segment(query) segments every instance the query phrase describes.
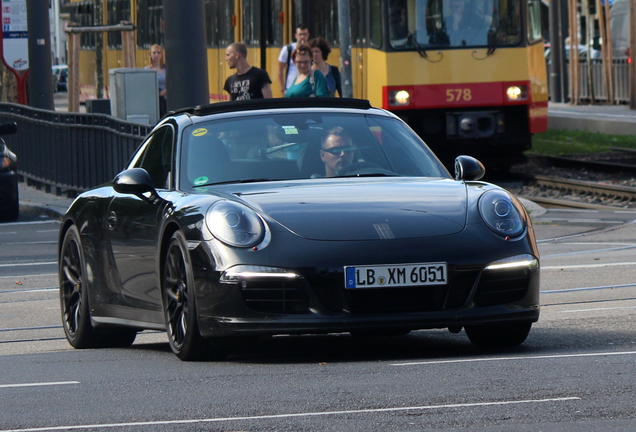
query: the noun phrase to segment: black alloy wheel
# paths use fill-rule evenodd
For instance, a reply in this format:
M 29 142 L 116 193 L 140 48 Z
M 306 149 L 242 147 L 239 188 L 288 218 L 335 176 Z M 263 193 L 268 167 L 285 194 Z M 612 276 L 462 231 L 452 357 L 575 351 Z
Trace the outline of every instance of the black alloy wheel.
M 64 331 L 68 342 L 75 348 L 126 347 L 132 345 L 136 337 L 137 331 L 133 329 L 113 327 L 96 330 L 91 323 L 85 272 L 85 263 L 79 231 L 74 224 L 69 229 L 65 235 L 61 251 L 59 265 L 59 277 L 61 312 Z
M 526 339 L 532 326 L 532 322 L 521 321 L 519 322 L 507 322 L 468 326 L 465 327 L 466 334 L 471 342 L 479 348 L 498 348 L 516 346 L 522 344 Z
M 59 263 L 59 278 L 61 311 L 64 330 L 68 342 L 75 348 L 85 348 L 92 347 L 95 340 L 95 335 L 90 320 L 86 290 L 84 285 L 85 277 L 85 268 L 81 245 L 80 235 L 76 226 L 71 226 L 64 237 Z
M 162 286 L 164 305 L 164 314 L 169 342 L 171 348 L 178 358 L 184 361 L 198 360 L 202 359 L 208 346 L 207 342 L 200 334 L 197 321 L 193 278 L 186 239 L 181 232 L 177 231 L 172 236 L 168 245 L 164 259 L 164 268 L 162 274 Z

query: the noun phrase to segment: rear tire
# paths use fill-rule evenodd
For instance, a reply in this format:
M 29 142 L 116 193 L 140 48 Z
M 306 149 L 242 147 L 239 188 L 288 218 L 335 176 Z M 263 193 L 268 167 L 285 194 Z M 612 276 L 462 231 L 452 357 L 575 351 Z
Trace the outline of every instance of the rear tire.
M 516 346 L 522 344 L 526 339 L 532 326 L 532 322 L 520 321 L 522 322 L 506 322 L 469 326 L 465 327 L 466 334 L 471 342 L 479 348 L 496 348 Z
M 79 349 L 89 348 L 126 347 L 131 346 L 136 337 L 137 331 L 133 329 L 121 328 L 96 329 L 91 325 L 90 311 L 85 273 L 85 263 L 80 235 L 77 227 L 73 224 L 65 235 L 60 255 L 59 270 L 60 300 L 63 326 L 66 338 L 73 347 Z
M 19 200 L 18 183 L 16 182 L 14 194 L 15 198 L 13 202 L 9 203 L 5 212 L 0 214 L 0 221 L 7 222 L 12 222 L 18 220 L 19 216 Z

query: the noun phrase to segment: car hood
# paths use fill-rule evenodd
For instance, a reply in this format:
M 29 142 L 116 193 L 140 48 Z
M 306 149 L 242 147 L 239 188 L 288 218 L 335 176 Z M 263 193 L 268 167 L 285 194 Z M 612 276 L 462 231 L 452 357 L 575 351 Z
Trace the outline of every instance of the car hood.
M 406 179 L 402 178 L 380 179 L 322 179 L 318 181 L 280 184 L 276 187 L 240 192 L 234 194 L 262 213 L 303 238 L 318 240 L 368 240 L 441 236 L 457 233 L 463 229 L 466 223 L 467 192 L 465 183 L 446 179 Z

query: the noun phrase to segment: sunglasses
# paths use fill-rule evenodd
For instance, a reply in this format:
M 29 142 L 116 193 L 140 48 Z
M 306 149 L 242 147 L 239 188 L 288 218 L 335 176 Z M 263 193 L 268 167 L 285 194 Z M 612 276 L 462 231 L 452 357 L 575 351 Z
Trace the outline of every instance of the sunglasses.
M 356 150 L 355 149 L 354 147 L 348 147 L 336 146 L 338 147 L 333 147 L 326 149 L 322 149 L 320 150 L 329 153 L 333 155 L 339 155 L 343 153 L 352 153 Z

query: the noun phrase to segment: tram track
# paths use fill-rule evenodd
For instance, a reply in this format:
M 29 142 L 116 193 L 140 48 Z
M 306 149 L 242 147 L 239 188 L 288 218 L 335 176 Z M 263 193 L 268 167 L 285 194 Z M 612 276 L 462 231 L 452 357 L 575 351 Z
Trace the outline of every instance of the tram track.
M 526 164 L 516 167 L 513 171 L 520 179 L 524 186 L 512 191 L 517 195 L 548 207 L 590 209 L 636 209 L 636 151 L 632 149 L 613 148 L 611 154 L 578 155 L 569 157 L 558 157 L 538 155 L 530 157 Z

